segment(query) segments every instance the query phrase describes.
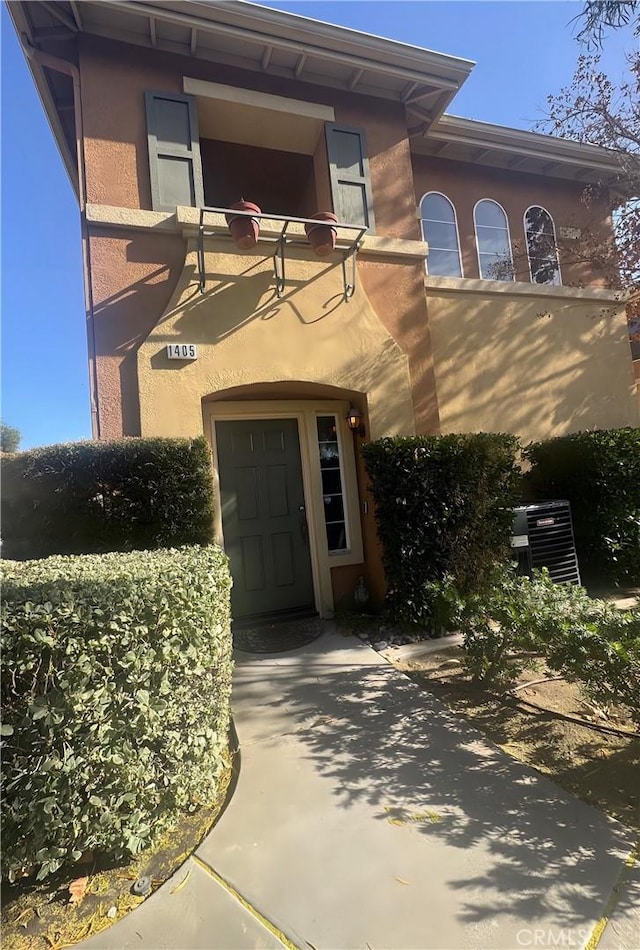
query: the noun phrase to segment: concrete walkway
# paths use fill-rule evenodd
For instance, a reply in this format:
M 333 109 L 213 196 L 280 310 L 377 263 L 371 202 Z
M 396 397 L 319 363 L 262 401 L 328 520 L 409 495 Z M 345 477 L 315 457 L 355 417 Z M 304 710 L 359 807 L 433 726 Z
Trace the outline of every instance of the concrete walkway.
M 584 947 L 590 939 L 615 888 L 633 842 L 623 828 L 492 746 L 368 647 L 329 632 L 309 647 L 283 656 L 238 656 L 234 690 L 234 715 L 241 746 L 241 771 L 233 797 L 221 820 L 188 863 L 133 914 L 83 945 L 87 948 L 208 949 L 292 946 L 321 950 L 332 948 L 439 948 L 445 950 L 534 947 Z M 599 950 L 636 950 L 640 945 L 640 925 L 630 886 L 625 885 L 611 923 L 603 932 Z M 175 894 L 170 893 L 190 872 L 187 882 Z

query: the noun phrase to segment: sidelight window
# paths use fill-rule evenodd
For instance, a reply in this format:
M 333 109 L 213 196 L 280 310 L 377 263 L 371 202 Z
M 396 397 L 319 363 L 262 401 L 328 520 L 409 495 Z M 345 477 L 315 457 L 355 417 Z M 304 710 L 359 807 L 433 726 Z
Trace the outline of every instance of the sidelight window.
M 348 548 L 347 530 L 344 499 L 342 462 L 336 415 L 323 415 L 317 417 L 317 433 L 322 485 L 324 516 L 329 553 L 345 552 Z

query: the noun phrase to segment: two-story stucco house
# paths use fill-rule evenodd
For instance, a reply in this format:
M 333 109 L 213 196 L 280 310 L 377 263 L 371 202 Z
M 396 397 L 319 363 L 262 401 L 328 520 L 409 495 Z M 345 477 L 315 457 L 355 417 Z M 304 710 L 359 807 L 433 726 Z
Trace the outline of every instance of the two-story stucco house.
M 584 428 L 638 424 L 634 374 L 623 308 L 595 274 L 578 270 L 555 251 L 557 234 L 579 241 L 582 225 L 612 233 L 607 206 L 588 208 L 579 200 L 586 183 L 613 179 L 616 161 L 600 149 L 445 114 L 474 67 L 469 61 L 236 1 L 10 2 L 10 10 L 81 208 L 93 427 L 95 437 L 207 435 L 212 447 L 220 539 L 231 556 L 236 617 L 311 610 L 325 615 L 350 598 L 360 575 L 379 594 L 382 576 L 373 519 L 358 451 L 360 440 L 396 434 L 510 430 L 527 440 Z M 234 243 L 224 213 L 242 199 L 258 206 L 259 237 Z M 304 223 L 319 211 L 336 214 L 336 248 L 320 257 L 307 240 Z

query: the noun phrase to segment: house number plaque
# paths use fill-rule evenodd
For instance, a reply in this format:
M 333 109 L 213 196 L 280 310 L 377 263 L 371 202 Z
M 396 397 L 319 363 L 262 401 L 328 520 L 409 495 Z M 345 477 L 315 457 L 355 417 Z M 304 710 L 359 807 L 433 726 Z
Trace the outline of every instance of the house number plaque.
M 197 344 L 177 343 L 175 344 L 168 344 L 166 348 L 167 356 L 170 359 L 183 360 L 192 360 L 197 359 Z

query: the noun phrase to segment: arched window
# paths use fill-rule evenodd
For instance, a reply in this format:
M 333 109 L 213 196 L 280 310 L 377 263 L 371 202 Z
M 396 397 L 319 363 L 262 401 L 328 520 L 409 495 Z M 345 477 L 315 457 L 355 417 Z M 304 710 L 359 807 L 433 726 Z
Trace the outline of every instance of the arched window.
M 457 224 L 454 206 L 446 196 L 436 192 L 425 194 L 420 203 L 421 222 L 423 237 L 428 244 L 427 273 L 433 276 L 462 277 L 462 271 Z
M 505 280 L 510 281 L 514 280 L 514 272 L 508 223 L 506 215 L 502 207 L 492 199 L 482 199 L 476 205 L 474 211 L 474 218 L 480 276 L 485 279 Z
M 525 211 L 524 222 L 530 273 L 532 282 L 543 284 L 561 285 L 561 279 L 554 223 L 550 214 L 543 208 L 539 206 L 532 206 Z

